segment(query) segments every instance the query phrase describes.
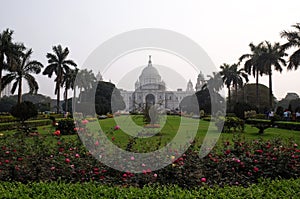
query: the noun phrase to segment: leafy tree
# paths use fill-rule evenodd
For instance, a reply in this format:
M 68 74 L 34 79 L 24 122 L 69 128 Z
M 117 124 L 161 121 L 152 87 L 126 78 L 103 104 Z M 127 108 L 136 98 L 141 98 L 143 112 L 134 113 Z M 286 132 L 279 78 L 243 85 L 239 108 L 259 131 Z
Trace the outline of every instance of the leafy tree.
M 82 97 L 83 100 L 79 103 L 76 109 L 76 111 L 81 112 L 88 114 L 92 112 L 90 109 L 92 108 L 91 104 L 95 104 L 95 109 L 97 114 L 99 115 L 116 112 L 116 111 L 125 109 L 125 104 L 119 90 L 115 87 L 115 85 L 109 82 L 100 81 L 97 85 L 93 85 L 97 88 L 92 88 L 81 93 Z M 92 102 L 91 99 L 92 99 L 96 100 Z
M 35 60 L 30 60 L 30 58 L 32 54 L 32 49 L 29 49 L 29 50 L 20 56 L 18 60 L 16 60 L 15 64 L 9 69 L 9 73 L 3 77 L 2 81 L 3 85 L 3 89 L 9 84 L 14 81 L 11 91 L 13 95 L 16 90 L 18 86 L 18 103 L 19 105 L 22 101 L 22 86 L 23 86 L 22 82 L 23 78 L 26 80 L 29 86 L 30 92 L 28 93 L 37 93 L 37 92 L 39 88 L 38 84 L 34 77 L 30 73 L 38 74 L 40 73 L 43 66 L 41 63 Z
M 287 50 L 293 47 L 296 48 L 296 51 L 292 53 L 289 57 L 287 69 L 290 70 L 295 69 L 293 70 L 297 70 L 299 65 L 300 65 L 300 23 L 298 23 L 294 25 L 291 26 L 297 30 L 291 31 L 285 31 L 285 30 L 281 32 L 281 36 L 282 38 L 286 38 L 289 41 L 281 46 L 285 50 Z
M 33 103 L 28 101 L 25 101 L 12 107 L 10 112 L 13 116 L 17 118 L 23 123 L 30 118 L 35 117 L 39 114 L 38 113 L 37 109 Z
M 16 58 L 17 58 L 23 53 L 21 53 L 25 48 L 23 45 L 23 44 L 14 43 L 13 41 L 12 34 L 13 36 L 13 31 L 9 29 L 7 29 L 0 33 L 0 91 L 4 90 L 3 89 L 2 86 L 2 74 L 3 70 L 7 70 L 9 68 Z M 0 93 L 0 99 L 1 97 L 1 91 Z
M 0 101 L 0 112 L 10 112 L 11 108 L 15 105 L 17 104 L 16 100 L 14 100 L 14 99 L 10 97 L 4 96 Z
M 69 54 L 69 50 L 67 47 L 63 49 L 61 45 L 57 45 L 59 46 L 54 46 L 53 49 L 54 54 L 52 53 L 47 53 L 46 57 L 48 58 L 48 62 L 49 64 L 45 69 L 43 72 L 43 75 L 48 75 L 49 78 L 51 78 L 54 72 L 56 76 L 55 80 L 56 84 L 55 89 L 55 93 L 57 96 L 57 113 L 61 112 L 60 111 L 60 87 L 63 80 L 63 74 L 68 72 L 70 70 L 70 66 L 72 66 L 76 67 L 78 65 L 72 60 L 66 58 Z

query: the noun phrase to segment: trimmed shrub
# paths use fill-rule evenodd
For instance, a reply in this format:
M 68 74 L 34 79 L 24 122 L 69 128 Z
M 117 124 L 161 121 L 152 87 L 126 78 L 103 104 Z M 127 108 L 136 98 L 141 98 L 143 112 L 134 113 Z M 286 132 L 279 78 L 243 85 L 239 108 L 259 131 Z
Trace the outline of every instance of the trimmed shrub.
M 239 132 L 243 132 L 244 130 L 244 120 L 240 119 L 237 117 L 218 117 L 216 120 L 215 124 L 220 131 L 222 127 L 222 124 L 224 124 L 222 131 L 223 132 L 229 133 L 233 129 L 234 132 L 239 131 Z
M 71 135 L 76 133 L 75 128 L 75 124 L 73 119 L 67 118 L 68 119 L 63 119 L 58 122 L 58 125 L 56 130 L 60 130 L 60 134 L 63 135 Z
M 12 116 L 13 116 L 17 118 L 22 122 L 23 122 L 29 119 L 30 118 L 35 117 L 39 114 L 38 113 L 37 109 L 33 103 L 28 101 L 25 101 L 12 107 L 11 112 Z

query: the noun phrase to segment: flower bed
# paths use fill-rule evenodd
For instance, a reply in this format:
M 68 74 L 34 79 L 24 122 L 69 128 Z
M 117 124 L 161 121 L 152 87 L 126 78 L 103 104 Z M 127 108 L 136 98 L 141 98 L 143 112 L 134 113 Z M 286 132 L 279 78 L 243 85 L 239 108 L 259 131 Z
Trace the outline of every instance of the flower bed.
M 225 141 L 224 145 L 218 146 L 212 150 L 210 154 L 204 158 L 200 159 L 194 143 L 183 156 L 175 158 L 177 151 L 169 151 L 168 157 L 172 159 L 173 163 L 161 170 L 153 171 L 145 165 L 144 172 L 137 174 L 126 172 L 118 171 L 108 167 L 94 159 L 90 152 L 86 151 L 80 140 L 67 140 L 58 134 L 54 135 L 50 134 L 46 136 L 25 137 L 20 135 L 20 137 L 12 136 L 6 137 L 2 137 L 0 141 L 0 181 L 17 181 L 21 182 L 44 181 L 54 181 L 61 180 L 67 182 L 79 182 L 96 181 L 105 184 L 129 185 L 141 187 L 155 183 L 164 184 L 174 184 L 183 187 L 195 187 L 205 185 L 217 185 L 221 186 L 232 185 L 241 185 L 248 186 L 252 183 L 257 183 L 259 178 L 268 178 L 272 179 L 281 178 L 287 179 L 300 177 L 300 151 L 294 142 L 286 143 L 278 139 L 267 141 L 255 140 L 251 142 L 244 142 L 236 138 L 233 142 Z M 124 164 L 128 165 L 130 161 L 135 161 L 134 156 L 128 160 L 124 160 L 115 163 L 120 165 Z M 97 140 L 94 144 L 95 149 L 101 149 L 102 140 Z M 79 133 L 84 133 L 88 136 L 93 136 L 93 134 L 83 127 Z M 128 145 L 133 144 L 132 140 L 128 140 Z M 86 124 L 83 119 L 82 125 Z M 133 150 L 131 146 L 128 150 Z

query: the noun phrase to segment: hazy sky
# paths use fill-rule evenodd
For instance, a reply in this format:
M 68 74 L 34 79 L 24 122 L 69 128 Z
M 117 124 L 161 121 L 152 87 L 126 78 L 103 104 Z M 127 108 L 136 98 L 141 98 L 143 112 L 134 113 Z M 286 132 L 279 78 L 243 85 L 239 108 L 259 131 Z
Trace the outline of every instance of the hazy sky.
M 292 0 L 283 1 L 275 0 L 271 1 L 253 0 L 249 1 L 227 0 L 211 1 L 191 0 L 186 1 L 164 0 L 144 0 L 74 1 L 51 0 L 38 1 L 28 0 L 24 1 L 10 0 L 1 0 L 0 31 L 9 28 L 15 31 L 14 37 L 15 41 L 23 42 L 28 47 L 33 48 L 33 58 L 47 65 L 46 53 L 51 51 L 53 45 L 61 44 L 70 48 L 70 57 L 81 67 L 89 55 L 103 42 L 118 34 L 128 31 L 141 28 L 159 28 L 172 30 L 187 36 L 196 42 L 205 50 L 217 67 L 224 63 L 234 64 L 242 54 L 249 52 L 249 42 L 258 43 L 265 40 L 273 42 L 278 41 L 282 43 L 286 41 L 281 39 L 279 33 L 283 30 L 292 30 L 291 25 L 300 22 L 300 1 Z M 288 71 L 284 70 L 281 74 L 274 72 L 274 94 L 279 99 L 284 97 L 288 91 L 300 93 L 299 81 L 300 71 Z M 54 97 L 54 84 L 52 79 L 39 75 L 40 93 Z M 268 86 L 268 77 L 263 77 L 260 82 Z M 140 55 L 139 59 L 147 63 L 147 55 Z M 197 74 L 193 76 L 185 76 L 195 82 Z M 156 59 L 158 65 L 160 60 Z M 136 67 L 142 66 L 139 63 Z M 254 82 L 253 77 L 250 82 Z

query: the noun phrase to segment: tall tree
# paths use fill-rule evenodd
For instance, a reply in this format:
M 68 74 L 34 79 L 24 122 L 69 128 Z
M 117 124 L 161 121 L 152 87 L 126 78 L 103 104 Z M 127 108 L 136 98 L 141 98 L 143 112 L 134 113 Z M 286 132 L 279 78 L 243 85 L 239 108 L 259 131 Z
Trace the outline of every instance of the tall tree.
M 282 58 L 287 55 L 284 51 L 284 50 L 280 45 L 279 43 L 275 42 L 273 46 L 269 41 L 265 41 L 263 48 L 263 52 L 260 57 L 258 61 L 260 65 L 264 68 L 265 72 L 269 77 L 269 107 L 272 108 L 273 106 L 273 99 L 272 80 L 272 66 L 277 71 L 283 72 L 282 71 L 282 67 L 280 66 L 286 66 L 286 61 Z
M 256 104 L 258 108 L 259 106 L 259 91 L 258 87 L 259 81 L 259 75 L 262 75 L 264 72 L 264 68 L 260 65 L 258 60 L 261 55 L 263 52 L 263 42 L 262 42 L 257 45 L 257 46 L 252 43 L 249 44 L 249 45 L 251 52 L 250 54 L 246 54 L 242 55 L 239 59 L 239 63 L 246 59 L 247 59 L 244 64 L 244 68 L 246 73 L 251 74 L 251 72 L 253 76 L 256 77 Z
M 76 81 L 76 83 L 80 91 L 80 101 L 82 101 L 82 92 L 83 90 L 86 91 L 89 89 L 91 89 L 94 84 L 95 84 L 97 80 L 92 70 L 82 69 L 83 70 L 79 70 L 78 73 Z
M 22 55 L 15 61 L 13 67 L 9 68 L 9 73 L 3 77 L 2 81 L 3 85 L 3 89 L 9 84 L 14 81 L 11 91 L 13 95 L 16 90 L 18 87 L 18 103 L 19 105 L 22 101 L 22 89 L 23 83 L 22 84 L 23 77 L 27 82 L 29 86 L 30 92 L 31 93 L 37 93 L 37 92 L 39 88 L 38 84 L 34 77 L 31 73 L 35 74 L 39 74 L 41 72 L 41 68 L 43 68 L 43 65 L 39 62 L 35 60 L 30 60 L 30 58 L 33 52 L 32 49 L 30 49 Z
M 230 107 L 231 103 L 231 89 L 230 89 L 232 82 L 232 77 L 231 66 L 228 64 L 224 63 L 224 64 L 220 66 L 221 72 L 220 70 L 220 74 L 222 78 L 223 82 L 226 86 L 228 90 L 228 103 Z
M 295 24 L 297 25 L 291 25 L 297 30 L 293 31 L 283 31 L 281 32 L 281 36 L 282 38 L 286 38 L 289 41 L 281 46 L 285 50 L 292 48 L 296 48 L 296 51 L 292 53 L 289 57 L 289 63 L 287 67 L 288 70 L 293 70 L 291 69 L 297 70 L 299 65 L 300 65 L 300 23 Z
M 3 70 L 6 70 L 11 66 L 15 59 L 16 59 L 22 54 L 22 50 L 23 50 L 26 48 L 22 45 L 24 44 L 14 43 L 13 41 L 12 34 L 13 36 L 13 31 L 9 29 L 7 29 L 0 33 L 0 91 L 1 91 L 3 90 L 1 82 L 2 84 L 2 74 Z M 1 92 L 0 93 L 0 99 L 1 97 Z
M 238 90 L 238 87 L 242 88 L 244 81 L 243 82 L 244 78 L 247 83 L 249 81 L 248 76 L 245 72 L 244 68 L 238 69 L 238 65 L 236 64 L 232 64 L 234 65 L 231 65 L 230 69 L 232 76 L 232 82 L 235 89 L 235 100 L 236 104 L 238 102 L 238 98 L 237 94 Z
M 55 73 L 56 77 L 55 81 L 56 83 L 55 89 L 55 93 L 57 96 L 57 113 L 61 112 L 60 111 L 60 91 L 61 83 L 63 80 L 63 74 L 68 72 L 70 70 L 70 66 L 72 66 L 76 67 L 77 65 L 73 60 L 67 59 L 68 54 L 69 56 L 69 51 L 67 47 L 63 49 L 61 45 L 57 45 L 59 46 L 54 46 L 53 49 L 54 54 L 52 53 L 47 53 L 46 58 L 47 56 L 49 65 L 47 66 L 43 72 L 43 75 L 48 75 L 49 78 L 51 78 L 53 73 Z
M 75 69 L 71 69 L 67 72 L 69 73 L 64 73 L 64 77 L 62 83 L 62 87 L 63 85 L 65 89 L 64 93 L 65 107 L 66 113 L 68 110 L 68 90 L 70 89 L 74 89 L 76 76 L 78 72 L 79 69 L 75 67 Z

